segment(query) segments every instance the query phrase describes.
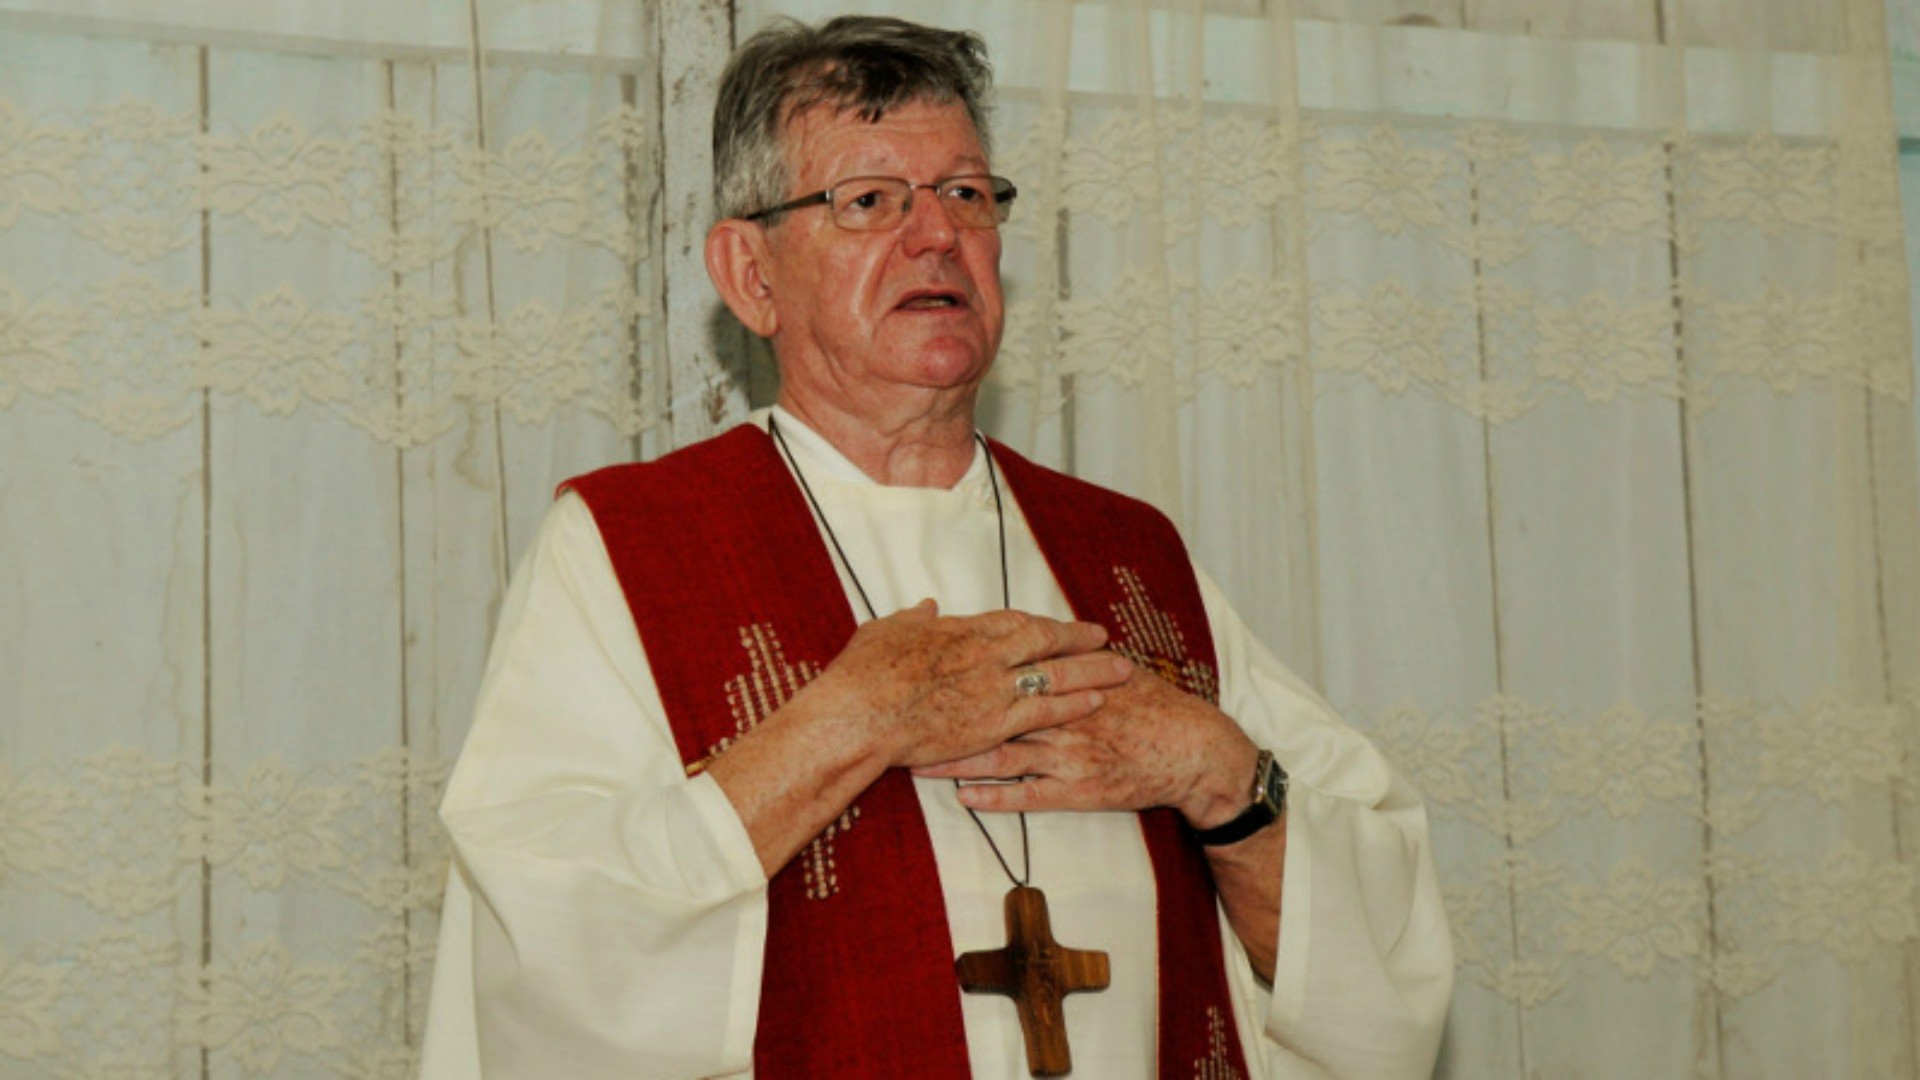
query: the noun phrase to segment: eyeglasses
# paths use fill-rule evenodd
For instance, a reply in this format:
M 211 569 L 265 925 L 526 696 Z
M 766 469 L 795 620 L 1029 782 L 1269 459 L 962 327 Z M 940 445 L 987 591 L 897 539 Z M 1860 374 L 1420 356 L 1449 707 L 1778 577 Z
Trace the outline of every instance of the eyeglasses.
M 835 225 L 851 231 L 887 231 L 899 226 L 911 210 L 915 190 L 923 188 L 932 190 L 955 227 L 991 230 L 1007 220 L 1018 189 L 1006 178 L 982 174 L 950 177 L 931 183 L 916 184 L 898 177 L 855 177 L 841 180 L 827 189 L 743 216 L 743 220 L 753 221 L 818 204 L 828 205 Z

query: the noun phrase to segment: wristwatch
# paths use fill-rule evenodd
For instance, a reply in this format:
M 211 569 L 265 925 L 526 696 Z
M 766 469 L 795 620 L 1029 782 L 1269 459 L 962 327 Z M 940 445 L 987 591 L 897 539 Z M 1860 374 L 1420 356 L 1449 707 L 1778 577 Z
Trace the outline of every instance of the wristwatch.
M 1253 804 L 1236 817 L 1218 826 L 1194 832 L 1195 839 L 1203 846 L 1221 846 L 1238 842 L 1254 834 L 1280 818 L 1285 811 L 1288 782 L 1288 775 L 1275 759 L 1271 751 L 1262 749 L 1257 756 L 1253 790 Z

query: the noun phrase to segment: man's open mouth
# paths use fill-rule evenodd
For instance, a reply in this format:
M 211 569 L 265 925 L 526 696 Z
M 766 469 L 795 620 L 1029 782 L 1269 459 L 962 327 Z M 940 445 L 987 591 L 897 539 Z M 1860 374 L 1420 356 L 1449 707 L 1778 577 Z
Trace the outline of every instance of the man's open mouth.
M 899 305 L 900 309 L 917 311 L 924 310 L 936 310 L 963 307 L 964 303 L 958 294 L 940 293 L 924 293 L 911 296 Z

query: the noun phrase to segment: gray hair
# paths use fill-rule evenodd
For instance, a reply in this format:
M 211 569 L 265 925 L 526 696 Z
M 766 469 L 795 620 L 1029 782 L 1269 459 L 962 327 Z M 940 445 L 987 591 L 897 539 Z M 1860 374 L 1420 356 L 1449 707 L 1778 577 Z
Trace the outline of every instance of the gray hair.
M 759 31 L 735 51 L 723 74 L 715 110 L 713 134 L 715 208 L 721 218 L 742 216 L 785 201 L 790 180 L 783 147 L 784 130 L 796 116 L 822 104 L 855 114 L 866 122 L 878 121 L 887 110 L 911 103 L 963 104 L 985 148 L 989 143 L 987 96 L 992 82 L 984 41 L 976 33 L 938 29 L 887 17 L 841 16 L 815 28 L 787 18 Z

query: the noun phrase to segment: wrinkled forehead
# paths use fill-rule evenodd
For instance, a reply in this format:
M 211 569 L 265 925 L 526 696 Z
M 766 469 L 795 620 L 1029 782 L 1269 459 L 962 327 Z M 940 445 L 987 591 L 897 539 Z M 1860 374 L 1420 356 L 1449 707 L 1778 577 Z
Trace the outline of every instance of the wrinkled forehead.
M 987 150 L 965 107 L 958 103 L 912 100 L 874 114 L 857 105 L 819 104 L 790 116 L 780 142 L 791 179 L 800 186 L 826 182 L 852 175 L 895 175 L 922 180 L 968 172 L 987 172 L 989 165 Z

